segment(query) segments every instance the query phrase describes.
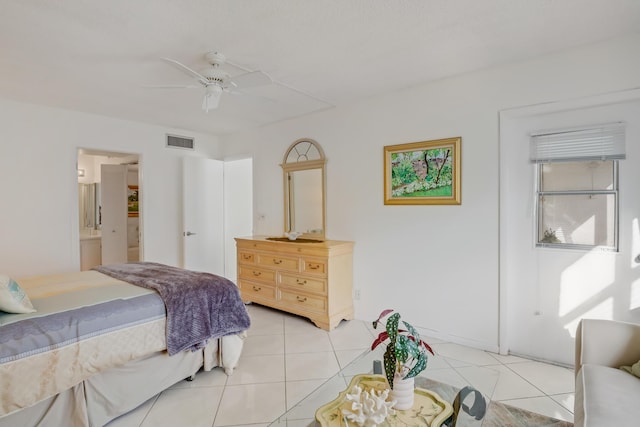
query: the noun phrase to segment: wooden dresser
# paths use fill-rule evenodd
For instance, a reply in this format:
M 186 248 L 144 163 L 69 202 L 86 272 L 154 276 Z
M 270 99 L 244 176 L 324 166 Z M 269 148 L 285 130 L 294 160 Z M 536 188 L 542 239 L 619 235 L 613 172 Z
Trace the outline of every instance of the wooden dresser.
M 273 241 L 260 236 L 236 238 L 238 267 L 238 283 L 243 301 L 256 303 L 307 317 L 319 327 L 326 330 L 331 330 L 343 319 L 349 320 L 353 318 L 352 283 L 352 264 L 353 242 L 328 240 L 316 243 L 297 243 L 293 241 Z

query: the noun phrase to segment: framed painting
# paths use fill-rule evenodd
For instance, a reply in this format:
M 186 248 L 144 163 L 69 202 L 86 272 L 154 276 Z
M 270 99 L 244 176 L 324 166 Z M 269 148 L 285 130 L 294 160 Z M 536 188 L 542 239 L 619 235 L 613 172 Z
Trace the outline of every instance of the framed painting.
M 461 137 L 386 146 L 384 148 L 384 205 L 457 205 L 461 204 Z
M 136 185 L 129 185 L 127 193 L 128 205 L 128 217 L 139 217 L 139 187 Z

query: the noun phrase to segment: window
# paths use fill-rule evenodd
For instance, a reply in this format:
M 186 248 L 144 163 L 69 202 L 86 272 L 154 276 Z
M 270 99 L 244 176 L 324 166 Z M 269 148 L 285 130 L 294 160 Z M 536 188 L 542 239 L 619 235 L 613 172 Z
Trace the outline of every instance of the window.
M 604 161 L 586 161 L 542 163 L 538 164 L 538 192 L 537 203 L 538 207 L 537 242 L 538 246 L 558 246 L 582 248 L 600 247 L 617 251 L 617 160 L 606 160 Z
M 536 245 L 540 247 L 552 247 L 585 249 L 598 248 L 617 251 L 618 247 L 617 233 L 618 227 L 618 159 L 624 159 L 624 127 L 621 123 L 591 128 L 539 133 L 532 136 L 531 143 L 531 158 L 536 164 L 537 177 L 536 222 Z

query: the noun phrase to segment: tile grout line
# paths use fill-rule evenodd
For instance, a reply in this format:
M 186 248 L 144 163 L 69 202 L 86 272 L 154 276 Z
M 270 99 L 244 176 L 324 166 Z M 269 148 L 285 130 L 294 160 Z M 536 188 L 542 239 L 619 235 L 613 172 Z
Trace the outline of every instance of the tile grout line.
M 229 385 L 229 378 L 230 377 L 226 376 L 224 384 L 222 385 L 222 389 L 219 401 L 214 414 L 213 421 L 211 427 L 214 427 L 222 404 L 223 399 Z
M 145 414 L 139 425 L 139 427 L 142 427 L 145 421 L 151 412 L 151 411 L 157 402 L 160 396 L 164 391 L 154 396 L 153 399 L 154 399 L 152 404 Z
M 573 417 L 574 411 L 567 408 L 552 398 L 553 395 L 548 394 L 532 383 L 510 367 L 509 364 L 500 362 L 504 366 L 512 372 L 517 376 L 540 392 L 544 396 L 539 396 L 536 398 L 542 397 L 546 398 L 550 400 L 564 410 L 568 411 Z M 535 398 L 537 397 L 524 397 L 520 398 L 507 399 L 498 402 L 513 401 L 529 399 Z M 560 393 L 563 394 L 572 394 L 571 392 L 569 393 Z

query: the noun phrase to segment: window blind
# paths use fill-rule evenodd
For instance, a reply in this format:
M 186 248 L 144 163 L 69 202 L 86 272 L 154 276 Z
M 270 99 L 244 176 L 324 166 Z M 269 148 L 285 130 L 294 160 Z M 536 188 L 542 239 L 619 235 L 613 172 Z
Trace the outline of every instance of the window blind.
M 530 147 L 530 153 L 531 161 L 537 163 L 559 161 L 592 160 L 625 159 L 625 123 L 613 123 L 591 127 L 539 132 L 531 134 Z

